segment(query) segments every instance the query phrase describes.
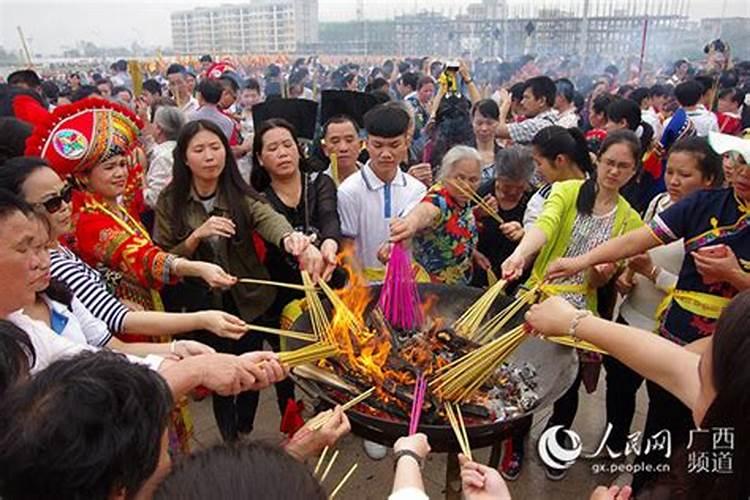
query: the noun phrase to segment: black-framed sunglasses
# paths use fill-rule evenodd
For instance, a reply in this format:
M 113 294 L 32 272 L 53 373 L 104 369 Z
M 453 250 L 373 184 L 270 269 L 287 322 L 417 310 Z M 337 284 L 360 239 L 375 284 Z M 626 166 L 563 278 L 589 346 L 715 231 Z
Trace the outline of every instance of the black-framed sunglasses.
M 69 204 L 72 199 L 73 186 L 67 184 L 58 194 L 53 196 L 46 200 L 35 204 L 35 206 L 42 206 L 48 214 L 53 214 L 59 211 L 62 207 L 64 203 Z

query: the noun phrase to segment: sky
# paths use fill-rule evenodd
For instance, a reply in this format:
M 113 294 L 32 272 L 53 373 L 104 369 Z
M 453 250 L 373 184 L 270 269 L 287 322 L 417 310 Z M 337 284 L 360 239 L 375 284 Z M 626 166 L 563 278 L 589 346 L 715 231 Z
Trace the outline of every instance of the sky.
M 129 46 L 136 40 L 143 46 L 167 46 L 171 45 L 170 12 L 201 6 L 213 6 L 225 3 L 243 3 L 236 0 L 58 0 L 0 0 L 0 45 L 7 50 L 18 50 L 20 46 L 16 26 L 21 26 L 33 52 L 45 54 L 60 53 L 62 49 L 74 47 L 77 41 L 84 40 L 103 46 Z M 473 0 L 364 0 L 364 14 L 367 19 L 389 18 L 402 13 L 414 12 L 417 6 L 421 9 L 444 9 L 455 13 L 458 5 L 468 4 Z M 723 9 L 727 16 L 750 17 L 750 0 L 690 0 L 690 17 L 695 18 L 720 16 Z M 339 21 L 350 20 L 355 17 L 356 0 L 319 0 L 319 21 Z M 538 5 L 567 5 L 576 0 L 524 0 Z M 511 0 L 511 4 L 523 0 Z

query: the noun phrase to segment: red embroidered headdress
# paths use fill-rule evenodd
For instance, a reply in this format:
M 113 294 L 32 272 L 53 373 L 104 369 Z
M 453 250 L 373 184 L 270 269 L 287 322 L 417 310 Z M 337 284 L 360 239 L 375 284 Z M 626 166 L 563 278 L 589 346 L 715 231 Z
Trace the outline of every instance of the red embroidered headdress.
M 128 155 L 138 142 L 138 135 L 143 125 L 141 119 L 130 110 L 120 105 L 98 97 L 90 97 L 74 103 L 58 107 L 43 122 L 36 125 L 32 134 L 26 142 L 26 155 L 39 156 L 48 161 L 61 177 L 86 171 L 116 155 Z

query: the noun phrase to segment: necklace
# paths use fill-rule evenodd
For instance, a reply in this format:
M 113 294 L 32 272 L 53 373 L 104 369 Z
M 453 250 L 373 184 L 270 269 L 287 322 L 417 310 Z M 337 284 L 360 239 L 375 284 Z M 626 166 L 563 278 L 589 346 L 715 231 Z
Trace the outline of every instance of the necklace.
M 91 198 L 91 206 L 107 215 L 111 218 L 124 230 L 133 236 L 137 235 L 151 241 L 150 236 L 144 227 L 124 209 L 118 205 L 117 210 L 125 217 L 121 217 L 105 206 L 105 205 L 94 198 Z

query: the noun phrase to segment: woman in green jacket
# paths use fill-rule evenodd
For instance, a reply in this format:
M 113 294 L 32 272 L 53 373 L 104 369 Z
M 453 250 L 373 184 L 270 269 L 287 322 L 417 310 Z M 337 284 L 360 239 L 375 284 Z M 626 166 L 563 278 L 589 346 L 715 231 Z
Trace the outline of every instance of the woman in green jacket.
M 155 240 L 162 247 L 179 256 L 213 262 L 232 275 L 242 278 L 269 279 L 269 273 L 264 264 L 266 245 L 274 245 L 299 261 L 301 267 L 318 276 L 323 266 L 322 256 L 306 236 L 293 230 L 289 223 L 243 181 L 224 134 L 211 121 L 199 120 L 187 124 L 180 134 L 175 151 L 174 173 L 172 182 L 162 193 L 157 203 Z M 222 309 L 238 316 L 247 323 L 270 324 L 271 319 L 264 317 L 274 301 L 277 291 L 272 287 L 239 283 L 227 290 L 202 290 L 201 307 Z M 240 433 L 249 433 L 252 429 L 258 398 L 258 392 L 249 391 L 234 397 L 213 396 L 214 414 L 224 441 L 235 441 Z M 240 339 L 204 339 L 218 351 L 237 354 L 262 349 L 262 336 L 250 332 Z M 279 408 L 283 411 L 289 399 L 294 397 L 293 383 L 287 380 L 276 384 Z
M 614 265 L 597 266 L 572 276 L 547 282 L 545 278 L 548 265 L 558 257 L 581 255 L 610 239 L 641 226 L 643 221 L 618 192 L 636 174 L 641 154 L 638 138 L 632 132 L 625 130 L 609 134 L 600 148 L 595 175 L 586 181 L 576 180 L 559 182 L 554 185 L 541 214 L 532 227 L 528 230 L 512 255 L 502 264 L 503 278 L 509 280 L 519 279 L 526 267 L 533 262 L 532 273 L 526 284 L 530 288 L 538 285 L 545 295 L 560 295 L 578 307 L 597 313 L 597 288 L 606 284 L 616 271 Z M 578 391 L 582 378 L 580 369 L 575 383 L 556 403 L 547 427 L 559 425 L 569 429 L 572 424 L 578 407 Z M 554 480 L 562 479 L 566 470 L 547 467 L 547 476 Z M 601 357 L 592 353 L 581 353 L 581 361 L 601 362 Z

